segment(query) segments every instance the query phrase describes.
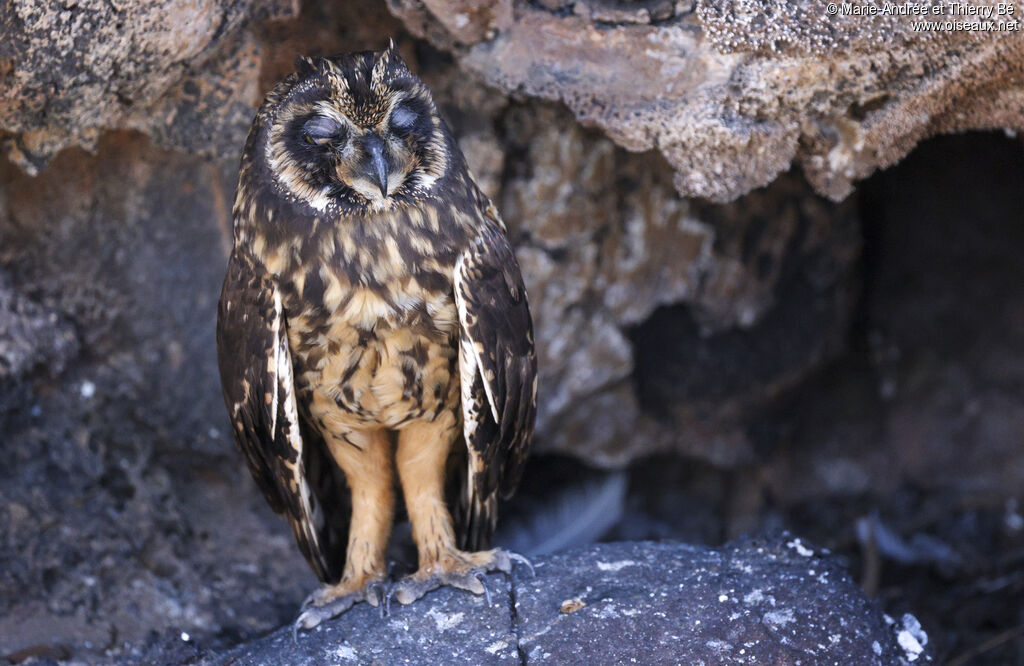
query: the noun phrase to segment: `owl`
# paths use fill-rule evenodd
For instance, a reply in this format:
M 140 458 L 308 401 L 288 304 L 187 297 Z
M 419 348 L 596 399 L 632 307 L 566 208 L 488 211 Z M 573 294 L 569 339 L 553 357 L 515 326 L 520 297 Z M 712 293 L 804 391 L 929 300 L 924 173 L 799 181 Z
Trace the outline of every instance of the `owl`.
M 296 71 L 277 84 L 259 109 L 244 147 L 233 214 L 233 245 L 219 303 L 217 341 L 220 375 L 235 439 L 270 506 L 288 519 L 299 547 L 323 585 L 305 600 L 295 627 L 308 629 L 364 600 L 375 606 L 393 598 L 406 604 L 443 585 L 484 594 L 483 573 L 509 570 L 519 556 L 499 549 L 487 550 L 497 517 L 497 500 L 512 495 L 518 483 L 535 425 L 537 374 L 531 317 L 521 273 L 498 212 L 470 176 L 465 160 L 424 83 L 411 73 L 392 44 L 382 51 L 296 61 Z M 400 489 L 418 555 L 418 570 L 399 580 L 387 581 L 386 551 Z

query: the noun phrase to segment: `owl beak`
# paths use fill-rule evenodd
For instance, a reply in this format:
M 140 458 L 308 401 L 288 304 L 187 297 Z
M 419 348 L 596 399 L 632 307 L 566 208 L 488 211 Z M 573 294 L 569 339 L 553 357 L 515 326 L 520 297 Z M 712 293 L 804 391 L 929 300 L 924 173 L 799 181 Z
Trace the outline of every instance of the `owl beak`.
M 370 178 L 379 188 L 383 197 L 387 197 L 388 181 L 390 166 L 385 155 L 385 147 L 384 140 L 372 133 L 366 140 L 364 145 L 366 151 L 369 156 L 370 162 L 368 171 Z

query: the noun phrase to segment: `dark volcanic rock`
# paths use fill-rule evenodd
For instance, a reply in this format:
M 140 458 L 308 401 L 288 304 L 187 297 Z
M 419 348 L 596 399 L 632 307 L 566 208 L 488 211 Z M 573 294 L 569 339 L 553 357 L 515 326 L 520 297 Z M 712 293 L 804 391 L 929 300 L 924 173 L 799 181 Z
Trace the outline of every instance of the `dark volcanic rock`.
M 7 164 L 0 166 L 0 179 L 8 183 L 0 200 L 0 263 L 6 282 L 0 286 L 0 367 L 10 358 L 11 377 L 0 377 L 0 607 L 0 656 L 59 646 L 80 662 L 136 654 L 157 634 L 178 637 L 184 631 L 208 647 L 214 635 L 225 646 L 279 626 L 313 582 L 283 522 L 272 517 L 225 436 L 225 413 L 216 377 L 213 326 L 217 294 L 225 260 L 229 201 L 235 170 L 155 147 L 141 134 L 106 134 L 95 157 L 74 149 L 60 154 L 46 172 L 32 179 Z
M 930 662 L 922 648 L 928 639 L 912 615 L 896 623 L 863 595 L 834 556 L 814 551 L 797 538 L 783 537 L 779 540 L 742 542 L 714 549 L 671 543 L 622 543 L 598 545 L 537 560 L 535 577 L 518 567 L 511 577 L 489 576 L 492 603 L 459 591 L 441 590 L 408 607 L 396 606 L 389 617 L 381 621 L 374 609 L 364 605 L 292 643 L 289 628 L 207 660 L 210 664 L 433 663 L 538 663 L 835 664 L 883 665 Z
M 298 642 L 294 643 L 290 627 L 285 627 L 268 636 L 211 659 L 205 663 L 232 665 L 290 664 L 296 666 L 331 664 L 405 663 L 487 665 L 520 663 L 511 611 L 509 582 L 506 577 L 491 575 L 486 582 L 491 594 L 491 603 L 462 591 L 447 589 L 432 593 L 412 606 L 406 607 L 394 604 L 390 615 L 382 620 L 378 610 L 361 603 L 336 621 L 327 622 L 308 634 L 300 635 Z
M 78 343 L 72 325 L 57 312 L 35 303 L 21 294 L 11 289 L 7 277 L 0 271 L 0 386 L 11 382 L 36 369 L 45 369 L 55 376 L 61 371 L 68 360 L 74 357 L 78 350 Z

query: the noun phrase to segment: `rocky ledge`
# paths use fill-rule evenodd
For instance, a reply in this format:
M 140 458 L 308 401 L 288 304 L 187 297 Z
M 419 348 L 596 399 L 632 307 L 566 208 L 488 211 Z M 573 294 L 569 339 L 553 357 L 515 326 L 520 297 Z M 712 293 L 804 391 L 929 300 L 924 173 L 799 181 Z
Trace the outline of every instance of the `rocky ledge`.
M 293 641 L 289 627 L 221 654 L 206 657 L 205 664 L 288 664 L 405 663 L 487 664 L 546 663 L 834 664 L 891 665 L 930 662 L 926 635 L 912 614 L 895 621 L 864 595 L 837 558 L 786 535 L 769 541 L 748 540 L 713 549 L 676 543 L 605 543 L 536 560 L 535 575 L 520 567 L 511 576 L 491 575 L 487 581 L 491 601 L 456 590 L 438 590 L 412 606 L 393 606 L 387 618 L 365 604 Z

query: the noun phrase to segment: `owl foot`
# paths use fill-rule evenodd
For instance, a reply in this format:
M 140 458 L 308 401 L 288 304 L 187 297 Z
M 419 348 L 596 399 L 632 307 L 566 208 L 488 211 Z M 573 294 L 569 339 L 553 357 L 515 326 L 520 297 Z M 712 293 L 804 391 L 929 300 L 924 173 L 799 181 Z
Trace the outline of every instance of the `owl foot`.
M 372 579 L 364 585 L 351 581 L 347 582 L 343 581 L 335 585 L 326 585 L 312 592 L 302 604 L 300 613 L 293 625 L 293 639 L 297 641 L 298 630 L 311 630 L 324 621 L 339 616 L 348 610 L 357 602 L 364 601 L 379 609 L 382 618 L 390 611 L 390 594 L 384 579 Z
M 525 564 L 533 574 L 532 564 L 523 556 L 500 549 L 478 552 L 464 552 L 453 549 L 439 559 L 421 568 L 416 572 L 402 579 L 392 587 L 391 593 L 401 604 L 410 604 L 432 590 L 445 586 L 449 586 L 468 591 L 476 595 L 484 594 L 489 606 L 492 598 L 484 582 L 486 573 L 496 571 L 511 573 L 514 563 Z

